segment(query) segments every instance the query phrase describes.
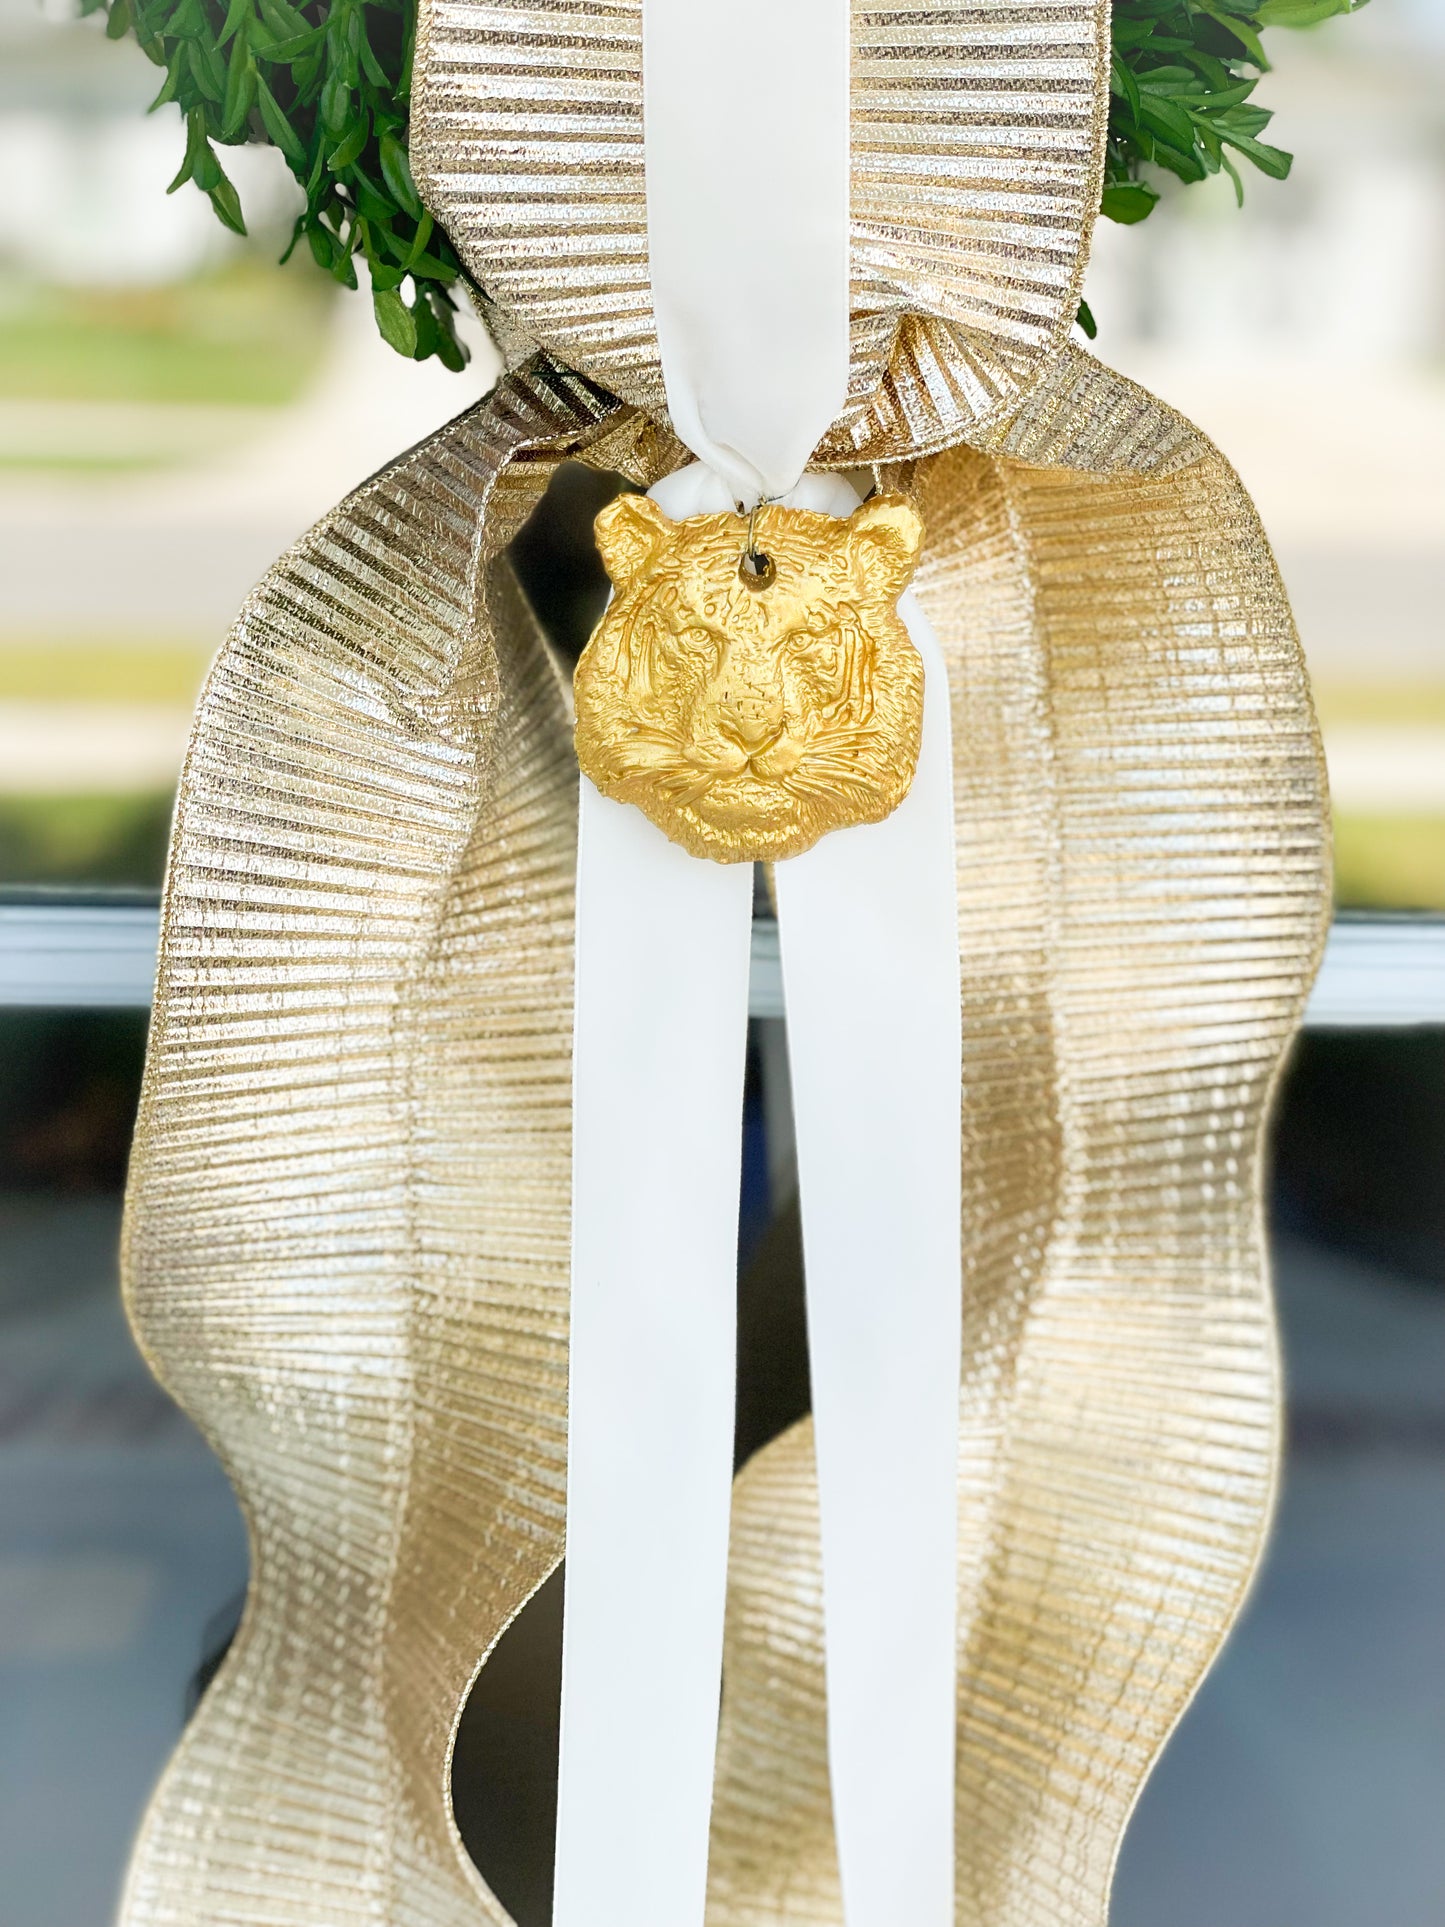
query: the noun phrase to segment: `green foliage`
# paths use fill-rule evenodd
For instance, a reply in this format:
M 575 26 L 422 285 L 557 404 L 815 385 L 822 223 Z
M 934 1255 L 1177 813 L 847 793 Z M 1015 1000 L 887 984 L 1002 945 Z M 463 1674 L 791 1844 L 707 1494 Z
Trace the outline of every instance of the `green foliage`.
M 415 0 L 187 0 L 79 0 L 84 12 L 106 11 L 109 37 L 131 35 L 166 76 L 153 106 L 175 100 L 185 117 L 185 155 L 170 191 L 191 180 L 208 196 L 219 219 L 238 234 L 247 231 L 239 198 L 216 149 L 252 141 L 276 145 L 306 195 L 290 248 L 304 240 L 321 267 L 350 289 L 358 287 L 357 259 L 367 267 L 380 332 L 397 351 L 421 361 L 434 354 L 449 368 L 462 369 L 467 353 L 455 334 L 455 285 L 463 271 L 453 248 L 421 205 L 407 162 L 406 130 L 416 13 Z
M 434 355 L 455 369 L 466 359 L 452 325 L 460 260 L 420 203 L 407 162 L 406 127 L 416 17 L 415 0 L 79 0 L 84 12 L 106 11 L 110 37 L 132 34 L 166 77 L 155 104 L 175 100 L 186 119 L 185 156 L 172 188 L 191 180 L 206 193 L 223 224 L 244 234 L 243 209 L 215 148 L 254 140 L 277 146 L 307 196 L 291 246 L 304 238 L 320 265 L 346 286 L 357 287 L 356 257 L 368 266 L 377 326 L 394 350 L 418 360 Z M 1266 27 L 1308 27 L 1363 4 L 1363 0 L 1113 0 L 1114 49 L 1103 214 L 1127 225 L 1145 219 L 1160 199 L 1143 170 L 1162 167 L 1188 184 L 1224 170 L 1242 200 L 1241 158 L 1277 180 L 1287 175 L 1292 157 L 1260 138 L 1272 115 L 1250 99 L 1268 64 L 1259 36 Z
M 1260 40 L 1261 30 L 1275 26 L 1301 28 L 1358 8 L 1365 0 L 1114 0 L 1110 114 L 1101 212 L 1115 221 L 1131 225 L 1148 217 L 1160 197 L 1142 176 L 1146 165 L 1164 169 L 1189 184 L 1223 171 L 1230 177 L 1241 205 L 1244 188 L 1237 161 L 1242 158 L 1273 179 L 1286 178 L 1293 156 L 1260 138 L 1273 115 L 1250 99 L 1269 63 Z

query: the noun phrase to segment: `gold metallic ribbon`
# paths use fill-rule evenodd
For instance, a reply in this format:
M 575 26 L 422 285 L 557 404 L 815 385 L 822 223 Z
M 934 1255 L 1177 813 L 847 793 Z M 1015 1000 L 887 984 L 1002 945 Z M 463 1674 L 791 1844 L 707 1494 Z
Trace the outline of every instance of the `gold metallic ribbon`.
M 448 1793 L 452 1734 L 477 1666 L 561 1554 L 564 1502 L 573 767 L 564 687 L 506 564 L 505 546 L 567 455 L 649 482 L 682 459 L 661 416 L 642 241 L 638 7 L 428 0 L 419 32 L 413 147 L 418 180 L 492 298 L 515 365 L 489 399 L 361 488 L 278 563 L 247 603 L 204 692 L 181 787 L 126 1232 L 127 1303 L 156 1369 L 214 1441 L 248 1515 L 255 1569 L 243 1630 L 151 1803 L 125 1891 L 125 1927 L 443 1927 L 508 1918 L 461 1850 Z M 1183 420 L 1067 343 L 1096 193 L 1108 74 L 1105 9 L 928 6 L 855 8 L 854 397 L 818 465 L 878 464 L 919 502 L 930 536 L 916 587 L 949 662 L 953 706 L 965 1038 L 958 1880 L 960 1927 L 1104 1927 L 1111 1870 L 1138 1789 L 1232 1623 L 1258 1557 L 1275 1481 L 1279 1389 L 1262 1228 L 1261 1152 L 1270 1096 L 1318 959 L 1328 907 L 1323 767 L 1299 650 L 1268 544 L 1229 465 Z M 840 1918 L 824 1756 L 818 1554 L 808 1426 L 759 1453 L 738 1480 L 709 1915 L 714 1927 L 832 1927 Z

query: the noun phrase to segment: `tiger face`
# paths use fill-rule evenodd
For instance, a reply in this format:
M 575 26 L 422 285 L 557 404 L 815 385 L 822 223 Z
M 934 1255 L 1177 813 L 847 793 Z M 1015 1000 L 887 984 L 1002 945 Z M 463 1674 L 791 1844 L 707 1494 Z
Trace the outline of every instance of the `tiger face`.
M 673 522 L 646 496 L 615 499 L 596 519 L 596 542 L 616 592 L 575 670 L 576 744 L 581 767 L 604 795 L 637 805 L 668 837 L 694 855 L 726 862 L 774 861 L 803 853 L 831 828 L 883 820 L 906 795 L 916 766 L 922 721 L 923 665 L 895 608 L 915 566 L 922 540 L 921 518 L 903 497 L 879 495 L 844 520 L 815 512 L 768 506 L 758 512 L 753 540 L 766 565 L 751 572 L 744 564 L 748 522 L 732 514 L 710 514 Z

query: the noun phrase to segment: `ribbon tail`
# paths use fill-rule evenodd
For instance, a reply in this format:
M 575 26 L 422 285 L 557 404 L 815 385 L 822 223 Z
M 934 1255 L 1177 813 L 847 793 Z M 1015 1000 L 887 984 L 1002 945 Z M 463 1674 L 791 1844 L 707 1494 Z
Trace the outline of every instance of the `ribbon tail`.
M 605 799 L 583 778 L 579 825 L 573 1139 L 573 1232 L 567 1546 L 555 1927 L 688 1927 L 703 1920 L 725 1595 L 735 1402 L 735 1283 L 752 885 L 751 867 L 700 863 L 672 844 L 634 808 Z
M 775 871 L 802 1211 L 822 1546 L 830 1776 L 847 1927 L 948 1927 L 954 1916 L 954 1765 L 958 1412 L 961 1332 L 960 1189 L 960 1002 L 949 703 L 944 661 L 921 610 L 907 597 L 900 609 L 926 665 L 925 710 L 921 759 L 908 798 L 886 822 L 839 832 Z

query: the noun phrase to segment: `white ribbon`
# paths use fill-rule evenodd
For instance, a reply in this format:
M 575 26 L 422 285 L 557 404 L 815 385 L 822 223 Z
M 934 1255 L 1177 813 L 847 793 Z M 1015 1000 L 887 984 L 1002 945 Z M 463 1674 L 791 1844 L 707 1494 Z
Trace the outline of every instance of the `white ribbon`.
M 726 482 L 734 502 L 750 508 L 762 497 L 778 500 L 791 489 L 846 400 L 849 360 L 849 91 L 851 50 L 849 0 L 643 0 L 644 127 L 650 279 L 668 406 L 677 435 Z
M 943 656 L 917 603 L 905 596 L 900 611 L 925 663 L 924 740 L 910 793 L 885 822 L 836 832 L 775 872 L 800 1188 L 824 1584 L 830 1780 L 847 1927 L 951 1927 L 954 1917 L 954 1775 L 956 1604 L 956 1474 L 961 1336 L 960 1000 L 949 696 Z
M 573 1266 L 566 1605 L 554 1927 L 702 1927 L 721 1659 L 735 1374 L 735 1277 L 751 870 L 690 858 L 634 809 L 606 800 L 583 778 L 579 829 L 573 1139 Z M 956 1437 L 960 1339 L 959 992 L 948 689 L 938 644 L 908 596 L 899 607 L 925 665 L 923 748 L 909 796 L 886 822 L 838 831 L 776 871 L 802 1204 L 824 1572 L 830 1770 L 847 1927 L 951 1927 L 953 1896 Z M 847 368 L 848 0 L 643 0 L 650 274 L 673 425 L 704 461 L 651 491 L 674 519 L 768 498 L 845 516 L 857 499 L 843 480 L 799 474 L 843 402 Z
M 579 821 L 573 1131 L 573 1222 L 566 1589 L 554 1927 L 697 1927 L 703 1912 L 722 1638 L 733 1442 L 736 1262 L 752 879 L 749 867 L 701 863 L 674 845 L 638 810 L 602 797 L 584 776 Z

